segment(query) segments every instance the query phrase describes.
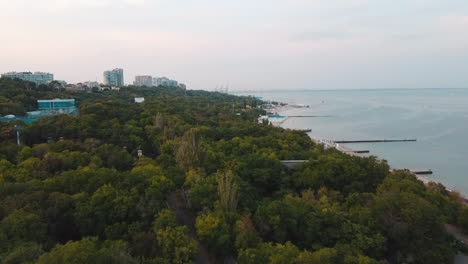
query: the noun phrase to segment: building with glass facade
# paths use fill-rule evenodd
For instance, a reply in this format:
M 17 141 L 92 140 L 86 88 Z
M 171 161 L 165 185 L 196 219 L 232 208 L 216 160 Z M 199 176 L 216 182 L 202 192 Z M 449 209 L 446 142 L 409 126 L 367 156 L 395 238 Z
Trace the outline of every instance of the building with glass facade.
M 37 102 L 39 111 L 40 110 L 54 110 L 70 108 L 75 107 L 75 99 L 54 99 L 52 100 L 38 100 Z
M 117 68 L 111 71 L 106 71 L 103 73 L 104 83 L 105 85 L 114 86 L 121 87 L 119 86 L 124 86 L 124 76 L 123 69 Z

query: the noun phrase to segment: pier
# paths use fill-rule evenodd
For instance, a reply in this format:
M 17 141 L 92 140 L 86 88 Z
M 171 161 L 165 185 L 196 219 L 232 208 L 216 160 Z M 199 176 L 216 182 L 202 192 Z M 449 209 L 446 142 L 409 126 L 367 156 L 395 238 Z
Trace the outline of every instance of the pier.
M 333 141 L 336 143 L 348 144 L 355 143 L 376 143 L 395 142 L 415 142 L 418 140 L 416 139 L 377 139 L 375 140 L 343 140 Z
M 409 169 L 410 172 L 416 175 L 428 175 L 433 174 L 433 171 L 429 169 Z
M 296 131 L 304 132 L 308 133 L 312 132 L 312 129 L 293 129 Z
M 370 152 L 369 150 L 355 150 L 343 145 L 341 145 L 335 141 L 324 139 L 312 138 L 313 141 L 318 144 L 322 144 L 327 148 L 334 148 L 339 151 L 345 153 L 352 155 L 359 156 L 359 154 L 371 153 Z
M 368 150 L 348 150 L 343 152 L 349 153 L 362 154 L 370 153 L 370 151 Z
M 325 116 L 315 115 L 297 115 L 295 116 L 289 116 L 287 117 L 296 118 L 327 118 L 332 117 L 334 116 L 330 116 L 324 115 Z

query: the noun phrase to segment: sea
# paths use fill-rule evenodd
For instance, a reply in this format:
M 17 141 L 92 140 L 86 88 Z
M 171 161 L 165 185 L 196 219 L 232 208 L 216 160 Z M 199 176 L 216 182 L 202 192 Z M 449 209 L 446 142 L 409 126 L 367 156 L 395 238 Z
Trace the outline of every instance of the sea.
M 447 188 L 460 192 L 466 196 L 468 192 L 468 89 L 439 89 L 385 89 L 363 90 L 318 90 L 296 91 L 265 91 L 242 93 L 260 97 L 266 101 L 270 100 L 295 105 L 307 105 L 309 108 L 288 108 L 279 114 L 286 116 L 324 116 L 322 117 L 290 117 L 281 125 L 286 128 L 299 129 L 312 129 L 309 135 L 314 138 L 333 140 L 369 140 L 392 139 L 417 139 L 417 142 L 368 143 L 346 144 L 346 147 L 356 150 L 369 150 L 371 155 L 376 156 L 380 159 L 387 160 L 392 169 L 429 169 L 433 171 L 433 175 L 426 175 L 429 179 L 444 184 Z

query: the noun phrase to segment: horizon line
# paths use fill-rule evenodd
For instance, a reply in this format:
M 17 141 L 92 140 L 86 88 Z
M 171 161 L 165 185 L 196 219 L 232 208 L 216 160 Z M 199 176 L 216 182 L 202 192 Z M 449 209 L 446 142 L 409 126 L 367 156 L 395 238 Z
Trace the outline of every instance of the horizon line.
M 234 90 L 227 92 L 233 94 L 238 93 L 242 93 L 265 92 L 305 92 L 328 91 L 370 91 L 393 90 L 425 90 L 448 89 L 468 89 L 468 85 L 467 87 L 434 87 L 412 88 L 343 88 L 335 89 L 337 88 L 331 89 L 294 89 L 290 90 L 284 89 L 277 89 L 255 90 Z

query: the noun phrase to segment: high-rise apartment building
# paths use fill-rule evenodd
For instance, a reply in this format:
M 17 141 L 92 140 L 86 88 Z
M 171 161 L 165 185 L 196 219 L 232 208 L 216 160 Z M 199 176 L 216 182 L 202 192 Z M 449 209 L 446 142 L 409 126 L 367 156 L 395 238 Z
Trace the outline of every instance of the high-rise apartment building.
M 117 68 L 111 71 L 105 71 L 103 75 L 104 79 L 104 84 L 112 86 L 118 86 L 116 87 L 124 86 L 124 80 L 123 69 Z
M 166 77 L 162 77 L 160 78 L 153 78 L 153 86 L 161 86 L 170 87 L 174 87 L 178 86 L 178 82 L 174 80 L 172 80 Z
M 54 78 L 53 74 L 41 72 L 33 72 L 35 73 L 29 72 L 7 72 L 9 73 L 2 74 L 1 77 L 6 77 L 14 79 L 19 79 L 36 83 L 36 85 L 47 84 L 53 81 L 55 79 Z
M 144 76 L 136 76 L 135 78 L 134 85 L 137 86 L 145 86 L 149 87 L 153 86 L 153 80 L 152 76 L 146 75 L 142 75 Z

